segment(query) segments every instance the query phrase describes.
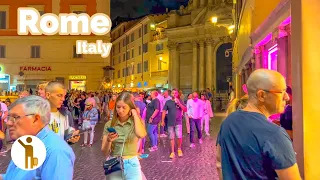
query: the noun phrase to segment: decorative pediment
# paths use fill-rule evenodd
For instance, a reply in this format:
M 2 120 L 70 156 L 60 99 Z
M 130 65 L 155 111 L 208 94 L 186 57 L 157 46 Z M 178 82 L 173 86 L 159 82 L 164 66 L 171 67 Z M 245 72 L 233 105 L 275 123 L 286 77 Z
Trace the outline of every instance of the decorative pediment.
M 232 5 L 224 3 L 219 3 L 221 4 L 216 4 L 218 5 L 204 7 L 197 15 L 195 19 L 193 20 L 191 25 L 194 25 L 212 23 L 211 20 L 211 18 L 215 16 L 218 18 L 218 22 L 217 25 L 227 25 L 227 24 L 231 25 L 233 20 L 232 17 Z

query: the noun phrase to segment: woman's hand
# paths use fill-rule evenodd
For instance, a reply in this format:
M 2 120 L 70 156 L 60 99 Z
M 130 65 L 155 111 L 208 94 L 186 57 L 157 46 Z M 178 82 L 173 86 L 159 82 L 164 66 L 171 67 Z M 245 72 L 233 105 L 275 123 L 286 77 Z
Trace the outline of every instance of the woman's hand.
M 138 116 L 138 113 L 136 109 L 131 109 L 131 116 L 134 117 Z
M 112 132 L 113 133 L 109 133 L 107 137 L 107 141 L 110 142 L 112 142 L 119 137 L 118 133 Z

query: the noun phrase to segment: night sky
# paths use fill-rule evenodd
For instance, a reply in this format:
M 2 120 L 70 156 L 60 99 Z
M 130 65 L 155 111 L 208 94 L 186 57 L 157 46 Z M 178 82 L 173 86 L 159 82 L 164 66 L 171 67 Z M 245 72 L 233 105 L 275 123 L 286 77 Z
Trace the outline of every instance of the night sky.
M 117 16 L 124 17 L 130 17 L 134 18 L 137 17 L 151 13 L 161 13 L 165 12 L 166 8 L 169 8 L 169 12 L 172 9 L 178 9 L 181 5 L 185 5 L 187 4 L 189 0 L 111 0 L 111 18 L 113 19 L 117 17 Z

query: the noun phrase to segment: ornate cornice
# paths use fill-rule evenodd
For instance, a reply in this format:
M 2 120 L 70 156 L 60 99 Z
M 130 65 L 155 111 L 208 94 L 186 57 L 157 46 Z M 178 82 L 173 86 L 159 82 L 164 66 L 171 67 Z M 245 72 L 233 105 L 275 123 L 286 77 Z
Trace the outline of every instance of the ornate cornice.
M 205 41 L 207 45 L 211 45 L 215 43 L 213 42 L 215 42 L 213 38 L 206 38 Z
M 205 40 L 201 39 L 198 41 L 200 47 L 204 46 L 204 44 Z

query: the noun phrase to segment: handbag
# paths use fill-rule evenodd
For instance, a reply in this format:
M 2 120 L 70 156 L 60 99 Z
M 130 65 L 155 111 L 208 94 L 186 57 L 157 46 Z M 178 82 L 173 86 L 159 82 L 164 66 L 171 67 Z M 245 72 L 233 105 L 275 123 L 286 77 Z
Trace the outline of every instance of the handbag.
M 5 135 L 2 131 L 1 129 L 0 132 L 0 140 L 1 140 L 5 139 Z
M 114 172 L 121 171 L 122 173 L 122 177 L 123 175 L 124 165 L 122 155 L 123 155 L 124 147 L 126 139 L 126 137 L 123 142 L 121 153 L 121 155 L 117 157 L 115 157 L 105 161 L 103 165 L 105 171 L 105 175 L 108 175 Z

